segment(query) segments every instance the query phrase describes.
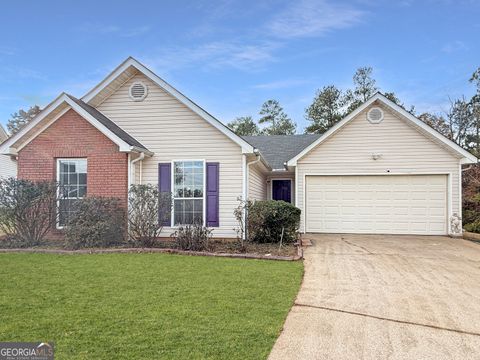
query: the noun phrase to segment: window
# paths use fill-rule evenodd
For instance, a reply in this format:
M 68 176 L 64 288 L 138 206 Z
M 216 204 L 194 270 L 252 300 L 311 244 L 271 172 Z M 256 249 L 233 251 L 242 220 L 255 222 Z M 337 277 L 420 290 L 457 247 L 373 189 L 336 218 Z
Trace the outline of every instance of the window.
M 78 199 L 84 198 L 87 193 L 87 159 L 57 159 L 57 180 L 59 184 L 59 211 L 58 226 L 63 227 L 68 219 L 68 215 L 73 211 L 73 206 Z
M 173 168 L 173 181 L 174 185 L 173 196 L 173 214 L 174 225 L 179 225 L 199 223 L 203 225 L 204 191 L 204 161 L 175 161 Z

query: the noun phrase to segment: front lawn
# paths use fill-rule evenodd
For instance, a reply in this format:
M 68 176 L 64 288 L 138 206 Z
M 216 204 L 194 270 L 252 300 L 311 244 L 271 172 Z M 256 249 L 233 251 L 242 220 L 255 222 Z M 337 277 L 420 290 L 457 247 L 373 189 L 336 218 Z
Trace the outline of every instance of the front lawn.
M 159 254 L 106 254 L 84 255 L 20 254 L 0 254 L 0 341 L 54 341 L 56 359 L 245 359 L 261 359 L 267 357 L 280 331 L 300 285 L 303 268 L 301 262 L 284 262 L 184 256 Z

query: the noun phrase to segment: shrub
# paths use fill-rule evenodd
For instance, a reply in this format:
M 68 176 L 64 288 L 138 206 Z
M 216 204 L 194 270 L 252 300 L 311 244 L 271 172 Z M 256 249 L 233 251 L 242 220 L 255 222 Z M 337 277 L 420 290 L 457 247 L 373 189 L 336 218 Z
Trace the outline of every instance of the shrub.
M 480 165 L 476 165 L 468 166 L 464 171 L 462 176 L 463 198 L 463 222 L 465 230 L 480 233 Z
M 76 202 L 66 224 L 66 243 L 68 247 L 76 249 L 90 247 L 107 247 L 122 244 L 125 239 L 126 222 L 125 221 L 125 211 L 117 198 L 91 197 L 87 197 Z
M 476 221 L 466 224 L 464 227 L 465 230 L 470 232 L 479 233 L 480 233 L 480 219 L 476 220 Z
M 300 210 L 291 204 L 283 201 L 267 200 L 269 201 L 258 201 L 251 203 L 248 207 L 248 211 L 247 232 L 249 241 L 260 243 L 293 243 L 297 238 L 297 233 L 300 221 Z
M 211 237 L 211 230 L 206 227 L 204 227 L 200 224 L 194 224 L 192 225 L 187 225 L 179 227 L 172 236 L 174 238 L 175 246 L 180 249 L 184 250 L 197 251 L 203 251 L 209 249 L 209 241 Z
M 463 220 L 465 230 L 473 232 L 480 232 L 480 194 L 476 194 L 476 195 L 468 199 L 464 199 L 464 203 Z
M 132 185 L 129 190 L 128 200 L 129 204 L 128 218 L 129 226 L 128 232 L 130 241 L 136 246 L 147 247 L 153 247 L 156 238 L 160 235 L 164 223 L 170 216 L 172 205 L 172 197 L 171 193 L 159 193 L 156 186 L 149 184 L 147 185 Z
M 36 182 L 11 178 L 0 179 L 0 230 L 12 241 L 19 246 L 35 246 L 41 244 L 49 230 L 54 226 L 56 220 L 57 208 L 57 184 L 54 182 L 48 182 L 44 181 Z

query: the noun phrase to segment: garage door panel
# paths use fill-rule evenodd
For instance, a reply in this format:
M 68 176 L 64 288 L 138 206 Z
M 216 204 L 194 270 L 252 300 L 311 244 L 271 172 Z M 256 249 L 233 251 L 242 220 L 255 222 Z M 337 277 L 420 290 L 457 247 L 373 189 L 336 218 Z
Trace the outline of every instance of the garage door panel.
M 438 235 L 447 233 L 447 175 L 431 175 L 403 176 L 390 175 L 386 176 L 306 176 L 306 231 L 311 232 L 379 233 Z

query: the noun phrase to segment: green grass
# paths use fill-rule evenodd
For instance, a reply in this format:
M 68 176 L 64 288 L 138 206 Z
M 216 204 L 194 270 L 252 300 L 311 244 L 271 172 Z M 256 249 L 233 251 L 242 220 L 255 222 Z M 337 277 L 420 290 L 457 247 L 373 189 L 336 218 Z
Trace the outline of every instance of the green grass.
M 159 254 L 105 254 L 83 255 L 21 254 L 0 254 L 0 341 L 55 341 L 55 359 L 261 359 L 267 357 L 280 331 L 300 285 L 303 269 L 302 263 L 184 256 Z

